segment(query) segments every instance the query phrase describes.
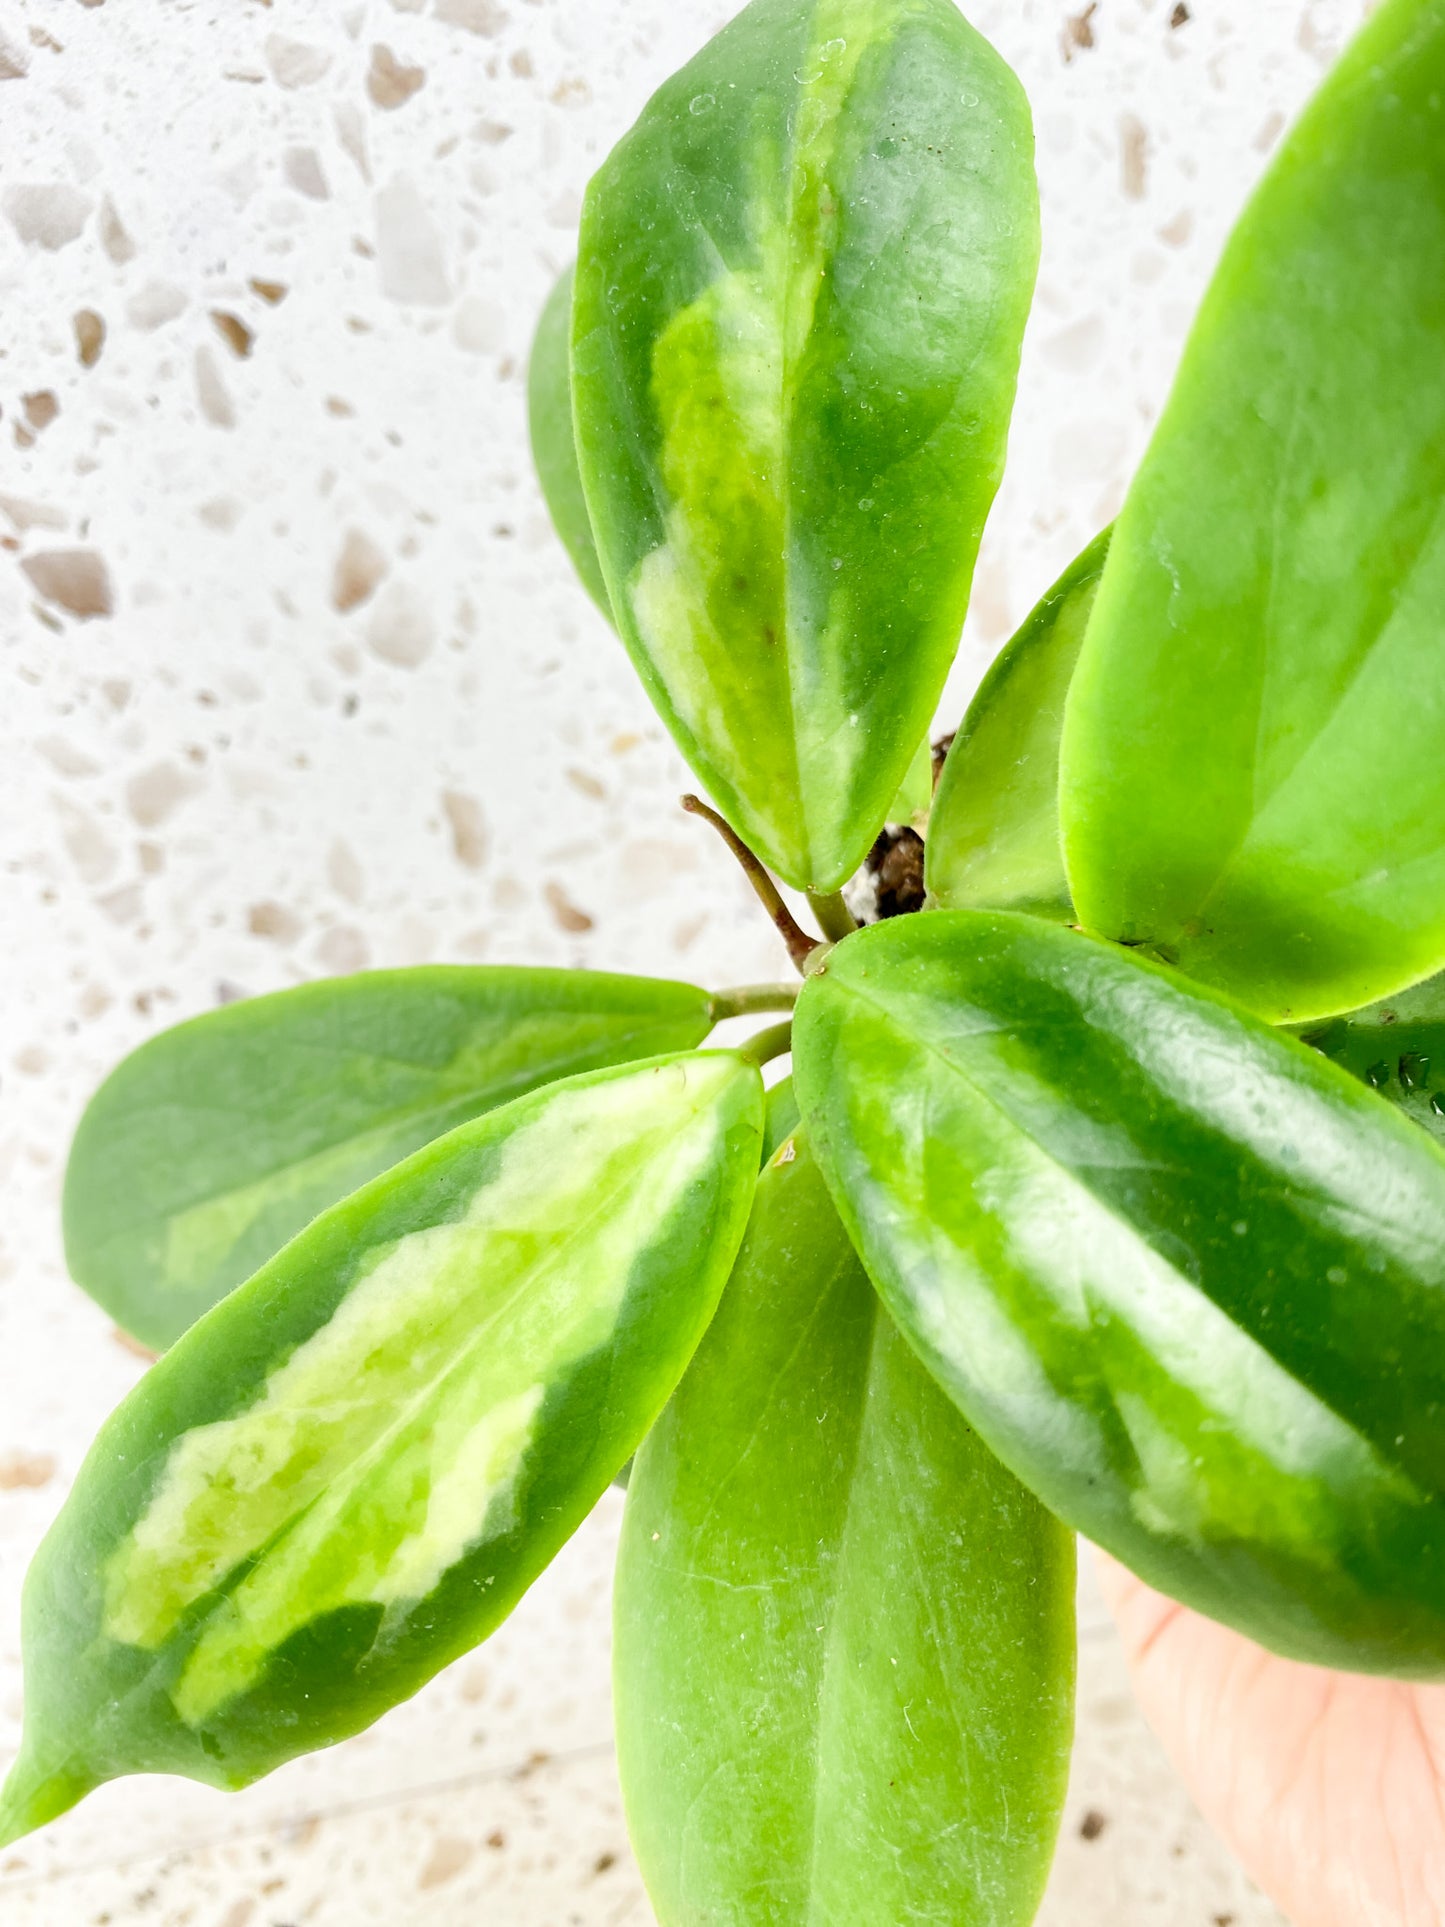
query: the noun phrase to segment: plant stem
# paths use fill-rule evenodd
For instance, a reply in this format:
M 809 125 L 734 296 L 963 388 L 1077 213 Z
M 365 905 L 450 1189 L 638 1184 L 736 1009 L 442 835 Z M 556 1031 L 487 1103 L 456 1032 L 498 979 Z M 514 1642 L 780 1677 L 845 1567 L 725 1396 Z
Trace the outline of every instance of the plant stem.
M 713 993 L 710 1000 L 714 1025 L 732 1017 L 775 1011 L 791 1011 L 796 1001 L 800 987 L 784 983 L 741 986 Z
M 760 861 L 720 814 L 690 792 L 681 799 L 683 810 L 709 821 L 723 838 L 744 871 L 755 893 L 782 936 L 792 962 L 801 975 L 806 957 L 817 946 L 818 940 L 808 935 L 797 923 L 781 896 L 775 883 Z
M 858 928 L 846 905 L 841 891 L 826 895 L 819 895 L 809 890 L 808 901 L 826 937 L 833 942 L 840 941 Z
M 787 1021 L 759 1031 L 738 1048 L 738 1055 L 756 1064 L 760 1067 L 787 1052 L 791 1047 L 792 1021 Z

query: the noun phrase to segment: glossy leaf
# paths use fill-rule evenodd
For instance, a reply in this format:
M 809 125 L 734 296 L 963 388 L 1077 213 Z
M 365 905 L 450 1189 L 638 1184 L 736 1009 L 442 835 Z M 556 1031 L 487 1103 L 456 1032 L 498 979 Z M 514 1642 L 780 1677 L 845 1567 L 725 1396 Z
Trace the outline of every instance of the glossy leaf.
M 886 822 L 914 829 L 921 834 L 926 830 L 933 799 L 933 758 L 931 740 L 925 735 L 918 745 L 899 790 L 887 814 Z
M 1009 913 L 940 912 L 866 930 L 839 946 L 799 999 L 793 1071 L 804 1115 L 841 1211 L 888 1305 L 911 1341 L 994 1451 L 1056 1512 L 1159 1587 L 1282 1653 L 1351 1670 L 1445 1676 L 1445 1153 L 1398 1112 L 1316 1054 L 1172 971 L 1052 923 Z
M 578 467 L 573 427 L 570 367 L 570 338 L 574 269 L 569 267 L 559 279 L 545 305 L 534 338 L 528 372 L 529 429 L 534 462 L 551 519 L 587 592 L 611 622 L 611 608 L 596 549 Z
M 799 1109 L 791 1078 L 787 1076 L 767 1092 L 763 1152 L 763 1163 L 769 1162 L 785 1141 L 795 1130 L 799 1122 Z
M 1440 0 L 1386 0 L 1334 70 L 1280 153 L 1229 243 L 1188 345 L 1173 393 L 1120 517 L 1068 708 L 1063 751 L 1063 824 L 1073 896 L 1085 925 L 1105 935 L 1149 944 L 1193 975 L 1232 991 L 1270 1018 L 1302 1021 L 1363 1005 L 1445 964 L 1445 683 L 1441 670 L 1441 609 L 1445 599 L 1445 383 L 1438 378 L 1445 316 L 1445 4 Z
M 100 1781 L 135 1771 L 173 1772 L 232 1788 L 363 1727 L 493 1630 L 588 1512 L 666 1403 L 711 1316 L 746 1224 L 763 1124 L 759 1074 L 735 1055 L 709 1052 L 568 1079 L 459 1128 L 323 1216 L 189 1332 L 143 1380 L 104 1427 L 24 1589 L 25 1746 L 0 1801 L 0 1843 L 44 1822 Z
M 1072 1539 L 984 1447 L 898 1335 L 851 1248 L 805 1142 L 791 1140 L 761 1177 L 744 1246 L 716 1317 L 674 1399 L 639 1453 L 627 1502 L 616 1583 L 614 1666 L 619 1764 L 631 1837 L 662 1927 L 929 1922 L 941 1927 L 1021 1927 L 1033 1919 L 1047 1874 L 1068 1772 L 1074 1663 Z
M 1445 977 L 1437 977 L 1381 1002 L 1324 1024 L 1304 1028 L 1303 1040 L 1395 1104 L 1445 1146 Z
M 1058 771 L 1065 702 L 1108 549 L 1108 530 L 1091 543 L 1052 587 L 993 663 L 980 685 L 948 753 L 929 822 L 926 858 L 929 893 L 938 908 L 1021 908 L 1062 921 L 1074 920 L 1059 828 Z
M 442 966 L 359 974 L 236 1003 L 165 1032 L 124 1060 L 97 1093 L 80 1123 L 67 1171 L 64 1204 L 67 1257 L 74 1277 L 123 1327 L 159 1350 L 257 1268 L 319 1212 L 453 1126 L 557 1077 L 696 1045 L 712 1025 L 706 992 L 672 982 L 557 970 Z
M 590 517 L 619 628 L 653 700 L 691 765 L 740 834 L 790 884 L 831 893 L 856 870 L 890 807 L 932 715 L 959 637 L 979 536 L 998 481 L 1039 243 L 1028 107 L 1015 78 L 948 0 L 756 0 L 659 92 L 593 180 L 584 206 L 573 320 L 574 426 Z

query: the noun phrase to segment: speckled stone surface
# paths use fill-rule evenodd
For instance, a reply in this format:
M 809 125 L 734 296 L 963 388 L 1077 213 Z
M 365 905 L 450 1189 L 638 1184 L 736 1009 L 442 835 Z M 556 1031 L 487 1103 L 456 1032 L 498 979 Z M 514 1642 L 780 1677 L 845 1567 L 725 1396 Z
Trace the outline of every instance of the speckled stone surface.
M 19 1736 L 19 1579 L 99 1420 L 145 1367 L 63 1275 L 56 1210 L 67 1137 L 86 1095 L 117 1057 L 161 1026 L 229 997 L 357 967 L 445 959 L 524 960 L 673 972 L 723 984 L 777 974 L 776 945 L 708 831 L 675 810 L 685 774 L 550 534 L 525 455 L 523 380 L 531 318 L 570 251 L 586 176 L 650 91 L 733 10 L 715 0 L 0 0 L 0 1423 L 0 1765 Z M 609 1742 L 607 1587 L 620 1503 L 611 1495 L 500 1635 L 370 1732 L 229 1800 L 179 1781 L 137 1780 L 104 1789 L 64 1824 L 0 1857 L 0 1921 L 11 1927 L 150 1922 L 201 1927 L 480 1927 L 648 1921 L 624 1839 Z M 986 540 L 965 645 L 939 721 L 951 727 L 986 660 L 1054 575 L 1119 505 L 1223 234 L 1284 126 L 1365 9 L 1364 0 L 976 0 L 970 15 L 1019 70 L 1035 103 L 1046 240 L 1006 483 Z M 1111 1632 L 1086 1588 L 1080 1744 L 1047 1927 L 1264 1927 L 1275 1921 L 1193 1815 L 1132 1708 Z

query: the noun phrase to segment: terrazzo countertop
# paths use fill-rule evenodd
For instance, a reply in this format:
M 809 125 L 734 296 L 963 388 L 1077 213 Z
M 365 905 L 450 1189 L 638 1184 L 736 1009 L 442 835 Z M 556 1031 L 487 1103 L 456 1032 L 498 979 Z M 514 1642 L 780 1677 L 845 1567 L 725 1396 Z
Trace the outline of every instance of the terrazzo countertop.
M 145 1364 L 64 1276 L 56 1224 L 65 1146 L 82 1103 L 109 1065 L 160 1027 L 228 998 L 366 966 L 483 959 L 659 971 L 725 984 L 778 974 L 776 943 L 711 834 L 675 808 L 686 774 L 550 533 L 525 452 L 524 372 L 532 319 L 571 249 L 585 180 L 652 88 L 732 12 L 721 0 L 0 0 L 0 1386 L 0 1766 L 19 1739 L 19 1580 L 99 1421 Z M 108 1786 L 60 1826 L 0 1856 L 3 1927 L 300 1927 L 536 1927 L 650 1920 L 620 1819 L 608 1725 L 608 1579 L 621 1502 L 611 1494 L 498 1636 L 368 1733 L 229 1798 L 174 1780 Z M 986 539 L 964 645 L 939 723 L 951 727 L 985 662 L 1058 571 L 1119 506 L 1225 230 L 1283 128 L 1367 8 L 1363 0 L 975 0 L 969 14 L 1019 71 L 1035 104 L 1046 240 L 1005 484 Z M 1276 1921 L 1196 1820 L 1132 1707 L 1111 1631 L 1085 1583 L 1080 1746 L 1047 1927 L 1262 1927 Z

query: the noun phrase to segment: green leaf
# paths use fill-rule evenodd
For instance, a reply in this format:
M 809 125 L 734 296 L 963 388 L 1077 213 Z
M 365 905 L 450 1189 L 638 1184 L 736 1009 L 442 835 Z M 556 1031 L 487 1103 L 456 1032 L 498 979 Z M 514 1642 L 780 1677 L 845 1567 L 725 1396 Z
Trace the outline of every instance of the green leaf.
M 804 1117 L 844 1219 L 899 1325 L 988 1444 L 1055 1512 L 1159 1587 L 1283 1654 L 1349 1670 L 1445 1676 L 1445 1154 L 1407 1119 L 1319 1056 L 1178 974 L 1060 926 L 1012 913 L 941 912 L 867 929 L 839 946 L 799 999 L 793 1070 Z
M 1304 1027 L 1301 1039 L 1396 1105 L 1445 1146 L 1445 977 L 1437 977 L 1390 998 L 1324 1024 Z
M 1347 52 L 1283 148 L 1231 239 L 1188 344 L 1174 391 L 1120 517 L 1067 710 L 1061 806 L 1069 874 L 1082 922 L 1104 935 L 1143 943 L 1273 1018 L 1303 1021 L 1360 1006 L 1445 965 L 1445 685 L 1439 668 L 1445 583 L 1445 384 L 1439 377 L 1445 321 L 1445 9 L 1438 0 L 1386 0 Z
M 543 309 L 534 338 L 528 373 L 529 430 L 535 467 L 552 521 L 586 590 L 609 621 L 613 620 L 611 607 L 596 550 L 578 467 L 573 427 L 570 367 L 570 335 L 574 269 L 569 267 L 559 279 Z
M 933 799 L 933 755 L 930 737 L 926 734 L 920 741 L 897 794 L 887 813 L 886 822 L 912 828 L 921 834 L 926 830 Z
M 627 1501 L 616 1587 L 614 1665 L 619 1764 L 632 1840 L 662 1927 L 789 1927 L 802 1922 L 933 1922 L 939 1927 L 1022 1927 L 1034 1917 L 1048 1870 L 1069 1765 L 1074 1669 L 1073 1541 L 982 1445 L 902 1341 L 853 1253 L 805 1143 L 794 1140 L 762 1175 L 745 1243 L 717 1316 L 674 1399 L 639 1453 Z
M 739 833 L 788 883 L 829 894 L 862 862 L 929 724 L 959 636 L 981 529 L 999 479 L 1039 241 L 1028 105 L 1014 77 L 948 0 L 756 0 L 658 93 L 591 183 L 584 208 L 574 304 L 572 372 L 579 460 L 594 531 L 619 628 L 651 697 L 687 759 Z
M 791 1077 L 786 1077 L 768 1091 L 766 1102 L 766 1117 L 763 1150 L 763 1163 L 769 1162 L 784 1142 L 797 1128 L 800 1115 Z
M 26 1720 L 23 1752 L 0 1801 L 0 1844 L 55 1816 L 96 1783 L 133 1771 L 170 1772 L 237 1788 L 294 1756 L 360 1730 L 493 1630 L 590 1510 L 669 1398 L 714 1309 L 746 1224 L 763 1124 L 758 1071 L 730 1053 L 706 1053 L 589 1074 L 551 1086 L 459 1128 L 326 1214 L 184 1336 L 129 1396 L 103 1430 L 29 1574 L 24 1597 Z
M 711 1028 L 707 993 L 675 982 L 557 970 L 438 966 L 335 979 L 237 1003 L 164 1032 L 122 1062 L 93 1099 L 78 1129 L 66 1177 L 64 1208 L 67 1257 L 74 1277 L 122 1326 L 161 1350 L 325 1208 L 453 1126 L 557 1077 L 695 1045 Z
M 1110 531 L 1105 530 L 1074 560 L 998 656 L 981 683 L 948 753 L 930 820 L 926 850 L 927 882 L 935 906 L 947 908 L 1014 907 L 1062 921 L 1074 920 L 1059 828 L 1059 754 L 1066 698 L 1107 553 Z

